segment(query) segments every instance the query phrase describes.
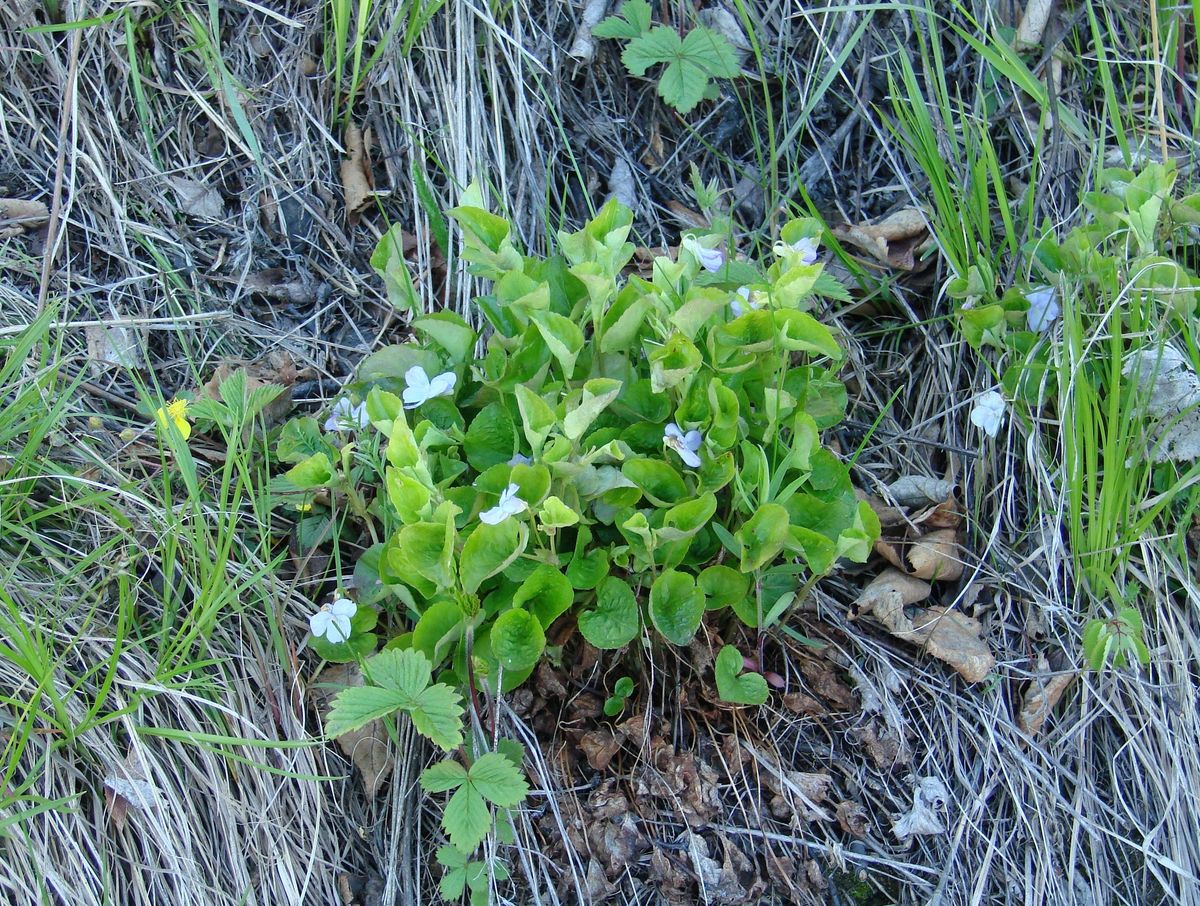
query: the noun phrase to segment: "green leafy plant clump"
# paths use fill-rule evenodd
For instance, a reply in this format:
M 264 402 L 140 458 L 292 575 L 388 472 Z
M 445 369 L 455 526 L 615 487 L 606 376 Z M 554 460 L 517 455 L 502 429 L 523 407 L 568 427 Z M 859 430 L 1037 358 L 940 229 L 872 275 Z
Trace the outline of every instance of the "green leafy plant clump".
M 358 610 L 336 637 L 315 640 L 326 660 L 364 658 L 365 686 L 342 690 L 331 713 L 332 732 L 400 713 L 447 752 L 462 743 L 462 701 L 478 702 L 519 685 L 576 632 L 598 649 L 622 650 L 641 638 L 643 645 L 689 645 L 704 623 L 727 642 L 713 678 L 720 696 L 734 704 L 762 704 L 770 692 L 761 674 L 746 671 L 735 641 L 786 623 L 794 602 L 843 558 L 865 562 L 880 527 L 850 482 L 848 463 L 821 444 L 821 433 L 844 417 L 846 390 L 837 375 L 842 353 L 832 333 L 808 311 L 820 296 L 845 298 L 845 288 L 825 274 L 815 252 L 821 231 L 818 221 L 796 220 L 786 224 L 769 263 L 733 260 L 715 235 L 684 237 L 677 257 L 658 256 L 644 273 L 629 273 L 631 213 L 614 201 L 576 233 L 558 235 L 560 254 L 528 257 L 515 246 L 508 222 L 488 210 L 474 186 L 452 212 L 465 238 L 462 256 L 492 291 L 476 300 L 490 330 L 481 346 L 479 333 L 447 310 L 411 320 L 414 341 L 382 349 L 364 360 L 348 396 L 324 424 L 310 417 L 295 419 L 281 430 L 277 455 L 292 466 L 279 481 L 280 499 L 298 512 L 298 532 L 309 544 L 323 543 L 342 525 L 335 556 L 356 526 L 364 550 L 353 568 Z M 422 779 L 428 792 L 454 790 L 443 823 L 457 854 L 445 853 L 452 889 L 479 881 L 469 856 L 499 814 L 519 801 L 517 780 L 487 753 L 449 761 Z M 621 710 L 635 683 L 619 682 L 608 711 Z M 395 302 L 412 300 L 394 272 Z M 404 265 L 377 254 L 382 273 Z M 635 671 L 641 646 L 624 656 Z
M 741 72 L 736 55 L 728 39 L 719 32 L 704 26 L 695 26 L 682 36 L 674 28 L 664 25 L 651 27 L 651 6 L 646 0 L 625 0 L 619 16 L 609 16 L 593 29 L 594 36 L 628 41 L 622 55 L 622 63 L 632 75 L 642 77 L 651 67 L 663 65 L 656 89 L 664 101 L 682 113 L 689 113 L 702 100 L 716 98 L 716 87 L 711 79 L 736 77 Z

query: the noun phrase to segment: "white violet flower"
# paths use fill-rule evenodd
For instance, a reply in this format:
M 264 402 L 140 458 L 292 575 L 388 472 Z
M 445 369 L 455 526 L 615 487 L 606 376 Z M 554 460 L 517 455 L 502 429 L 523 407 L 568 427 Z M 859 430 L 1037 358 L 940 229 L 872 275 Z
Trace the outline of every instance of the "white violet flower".
M 794 243 L 776 242 L 773 248 L 774 253 L 781 258 L 795 258 L 797 263 L 804 265 L 811 265 L 815 263 L 818 257 L 819 245 L 818 240 L 813 237 L 803 237 Z
M 457 378 L 454 372 L 447 371 L 430 379 L 423 367 L 415 365 L 404 373 L 406 387 L 402 394 L 405 409 L 415 408 L 436 397 L 450 395 L 453 391 Z
M 759 290 L 752 290 L 747 286 L 743 286 L 735 290 L 741 301 L 735 299 L 730 301 L 730 309 L 734 317 L 739 317 L 748 310 L 756 310 L 762 308 L 765 302 L 765 297 L 763 292 Z
M 510 516 L 520 514 L 528 509 L 528 503 L 516 495 L 520 489 L 518 485 L 511 482 L 501 494 L 497 506 L 493 508 L 480 513 L 480 520 L 484 523 L 491 525 L 499 524 Z
M 698 430 L 692 430 L 684 434 L 677 424 L 671 423 L 666 426 L 664 433 L 664 444 L 674 450 L 688 467 L 697 468 L 702 464 L 697 452 L 702 444 L 702 436 Z
M 324 424 L 324 430 L 329 431 L 355 431 L 366 427 L 370 423 L 364 403 L 353 405 L 348 397 L 342 397 L 337 400 L 332 409 L 329 417 Z
M 509 466 L 524 465 L 532 465 L 532 459 L 517 452 L 507 463 Z
M 977 396 L 970 414 L 970 422 L 982 430 L 990 437 L 996 437 L 1006 410 L 1006 404 L 1003 397 L 997 391 L 988 391 Z
M 341 643 L 349 638 L 352 631 L 351 620 L 357 609 L 355 602 L 346 598 L 337 598 L 332 603 L 323 605 L 318 612 L 310 616 L 310 630 L 314 636 L 324 638 L 331 643 Z
M 1061 310 L 1056 297 L 1056 290 L 1049 286 L 1042 286 L 1025 294 L 1029 305 L 1027 313 L 1027 325 L 1029 330 L 1040 333 L 1044 332 L 1059 316 Z
M 690 236 L 684 236 L 680 246 L 689 252 L 704 269 L 714 273 L 720 271 L 725 261 L 725 256 L 719 249 L 706 247 L 697 238 Z

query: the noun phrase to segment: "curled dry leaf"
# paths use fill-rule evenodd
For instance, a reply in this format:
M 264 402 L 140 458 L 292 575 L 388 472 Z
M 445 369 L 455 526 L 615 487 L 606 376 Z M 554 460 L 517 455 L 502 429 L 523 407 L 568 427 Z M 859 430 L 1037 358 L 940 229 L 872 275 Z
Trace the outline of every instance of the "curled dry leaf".
M 1039 734 L 1048 718 L 1066 690 L 1078 675 L 1072 671 L 1047 677 L 1039 676 L 1034 678 L 1025 692 L 1018 718 L 1018 727 L 1025 733 L 1031 736 Z
M 957 533 L 951 529 L 942 529 L 920 536 L 907 551 L 907 558 L 911 567 L 911 574 L 917 578 L 935 581 L 954 581 L 962 575 L 963 563 L 958 554 Z
M 41 202 L 21 199 L 0 198 L 0 239 L 16 236 L 25 230 L 33 229 L 46 224 L 49 219 L 49 211 L 46 205 Z
M 944 813 L 951 798 L 950 793 L 939 778 L 932 776 L 919 778 L 914 789 L 914 800 L 912 808 L 893 824 L 893 832 L 900 841 L 907 842 L 915 835 L 935 835 L 944 833 L 947 828 L 944 818 Z
M 360 771 L 365 795 L 371 801 L 391 773 L 394 759 L 388 741 L 386 728 L 380 719 L 370 722 L 358 730 L 341 735 L 337 739 L 338 745 Z M 358 664 L 339 664 L 328 667 L 319 674 L 309 690 L 310 697 L 318 711 L 323 715 L 327 713 L 338 690 L 342 688 L 363 685 L 363 679 Z
M 618 157 L 609 176 L 608 184 L 613 197 L 621 204 L 635 213 L 639 212 L 641 207 L 639 203 L 633 171 L 628 161 L 623 157 Z
M 914 270 L 916 266 L 916 254 L 930 239 L 925 218 L 919 209 L 910 207 L 894 212 L 876 224 L 843 225 L 835 228 L 834 232 L 839 240 L 852 244 L 881 262 L 900 270 Z
M 340 169 L 347 219 L 352 224 L 357 222 L 358 217 L 369 204 L 374 194 L 374 189 L 369 157 L 370 129 L 364 133 L 356 124 L 350 123 L 346 129 L 344 139 L 347 156 L 341 163 Z
M 159 801 L 156 787 L 148 779 L 145 764 L 138 749 L 131 749 L 124 760 L 110 772 L 103 781 L 105 800 L 113 826 L 118 830 L 125 829 L 130 809 L 141 811 L 155 807 Z
M 930 607 L 910 618 L 904 608 L 928 597 L 931 587 L 921 580 L 895 570 L 887 570 L 868 585 L 855 603 L 850 614 L 851 618 L 872 613 L 894 636 L 924 648 L 931 655 L 951 665 L 968 682 L 978 682 L 988 676 L 996 660 L 981 637 L 982 627 L 979 621 L 958 612 L 939 607 Z
M 581 63 L 591 62 L 595 55 L 596 49 L 596 43 L 592 33 L 593 28 L 604 18 L 608 7 L 608 0 L 589 0 L 584 8 L 574 41 L 568 51 L 568 55 Z
M 1019 23 L 1014 39 L 1014 48 L 1019 51 L 1029 49 L 1039 45 L 1049 19 L 1054 0 L 1029 0 Z
M 888 493 L 897 504 L 904 507 L 922 507 L 946 501 L 954 491 L 954 484 L 949 481 L 921 475 L 909 475 L 900 477 L 888 486 Z

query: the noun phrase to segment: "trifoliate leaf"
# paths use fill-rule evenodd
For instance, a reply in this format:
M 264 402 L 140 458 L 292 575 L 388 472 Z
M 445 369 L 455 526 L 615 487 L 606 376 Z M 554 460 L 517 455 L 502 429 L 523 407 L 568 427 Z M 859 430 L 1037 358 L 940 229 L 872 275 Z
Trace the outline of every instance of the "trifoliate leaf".
M 409 703 L 415 701 L 418 695 L 428 687 L 432 672 L 432 667 L 428 659 L 419 651 L 394 649 L 384 651 L 368 660 L 365 665 L 367 678 L 375 685 L 401 693 Z

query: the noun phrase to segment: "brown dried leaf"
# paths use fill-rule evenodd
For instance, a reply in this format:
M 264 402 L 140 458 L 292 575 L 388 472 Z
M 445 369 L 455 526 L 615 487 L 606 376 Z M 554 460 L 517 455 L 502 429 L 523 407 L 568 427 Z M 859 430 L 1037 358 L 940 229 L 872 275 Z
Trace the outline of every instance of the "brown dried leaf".
M 888 492 L 898 505 L 906 507 L 925 506 L 939 503 L 947 499 L 955 491 L 953 482 L 921 475 L 907 475 L 897 479 L 888 486 Z
M 366 798 L 371 801 L 391 773 L 394 761 L 383 720 L 374 720 L 358 730 L 341 735 L 337 739 L 338 745 L 360 772 Z M 318 675 L 309 690 L 310 697 L 318 711 L 323 715 L 328 711 L 337 692 L 342 688 L 363 685 L 363 679 L 358 664 L 340 664 L 329 666 Z
M 925 534 L 915 540 L 907 552 L 907 560 L 911 567 L 911 575 L 917 578 L 935 581 L 954 581 L 962 575 L 963 563 L 958 554 L 957 533 L 952 529 L 942 529 Z
M 374 194 L 373 182 L 369 157 L 370 131 L 365 134 L 355 123 L 347 124 L 344 139 L 347 156 L 341 163 L 340 169 L 347 219 L 351 224 L 356 223 L 360 214 L 369 205 Z
M 981 636 L 982 627 L 979 621 L 958 612 L 931 606 L 911 619 L 906 615 L 905 607 L 925 599 L 929 594 L 929 584 L 895 570 L 887 570 L 868 585 L 852 607 L 851 618 L 871 613 L 897 638 L 925 647 L 929 654 L 950 664 L 969 682 L 977 682 L 986 677 L 996 663 Z
M 584 754 L 590 766 L 595 770 L 602 771 L 606 769 L 613 758 L 620 750 L 626 735 L 622 733 L 615 734 L 607 729 L 601 728 L 584 734 L 579 741 L 579 747 Z
M 904 524 L 906 520 L 905 515 L 901 509 L 890 505 L 877 496 L 856 489 L 855 492 L 858 499 L 867 503 L 880 521 L 881 526 L 886 528 Z
M 9 198 L 0 198 L 0 238 L 6 238 L 18 235 L 23 231 L 33 229 L 46 224 L 49 219 L 49 210 L 45 204 L 37 201 Z
M 833 229 L 839 240 L 852 244 L 881 262 L 900 270 L 913 270 L 916 265 L 916 252 L 929 238 L 925 218 L 918 208 L 906 208 L 893 213 L 876 224 L 843 225 Z
M 219 221 L 225 217 L 225 205 L 220 193 L 216 188 L 197 181 L 179 177 L 171 177 L 170 182 L 178 200 L 179 210 L 186 215 L 200 220 Z
M 869 829 L 870 823 L 865 810 L 861 804 L 852 800 L 840 801 L 836 806 L 835 811 L 839 826 L 847 833 L 859 838 L 865 838 Z
M 1054 675 L 1046 678 L 1040 676 L 1035 678 L 1026 690 L 1018 717 L 1018 726 L 1024 733 L 1035 737 L 1042 729 L 1044 724 L 1062 696 L 1077 676 L 1073 671 Z
M 305 305 L 310 304 L 316 299 L 316 291 L 321 284 L 314 280 L 294 279 L 284 268 L 269 268 L 248 276 L 243 286 L 250 292 L 270 299 L 288 304 Z

